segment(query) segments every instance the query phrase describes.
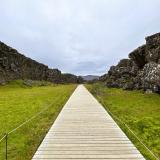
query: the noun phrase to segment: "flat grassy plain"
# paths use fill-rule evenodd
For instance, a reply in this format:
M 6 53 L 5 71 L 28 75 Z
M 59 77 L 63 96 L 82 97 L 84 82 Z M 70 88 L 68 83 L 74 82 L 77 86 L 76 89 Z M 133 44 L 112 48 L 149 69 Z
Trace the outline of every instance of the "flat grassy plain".
M 92 85 L 86 85 L 86 86 L 89 90 L 103 105 L 106 109 L 111 111 L 111 113 L 120 119 L 128 125 L 141 140 L 146 146 L 148 146 L 160 159 L 160 95 L 156 94 L 144 94 L 143 91 L 125 91 L 121 89 L 109 88 L 106 87 L 102 84 L 94 84 Z M 118 118 L 113 117 L 115 120 L 124 131 L 127 135 L 141 152 L 145 157 L 148 160 L 155 160 L 155 158 L 142 146 L 126 128 L 123 123 L 121 123 L 116 119 Z
M 20 81 L 16 81 L 4 86 L 0 86 L 0 140 L 4 134 L 9 132 L 27 120 L 41 111 L 44 110 L 42 113 L 31 121 L 15 131 L 8 136 L 8 160 L 30 160 L 43 138 L 54 121 L 65 103 L 68 99 L 76 87 L 76 85 L 55 85 L 47 84 L 47 86 L 36 86 L 30 87 L 26 86 Z M 0 143 L 0 160 L 5 160 L 5 140 Z

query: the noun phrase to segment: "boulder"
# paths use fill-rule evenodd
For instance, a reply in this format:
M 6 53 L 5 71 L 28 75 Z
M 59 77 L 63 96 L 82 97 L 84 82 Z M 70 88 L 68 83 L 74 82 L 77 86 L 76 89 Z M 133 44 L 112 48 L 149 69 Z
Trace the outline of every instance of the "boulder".
M 139 76 L 141 79 L 143 89 L 145 90 L 149 89 L 155 92 L 159 92 L 160 90 L 160 64 L 158 64 L 154 62 L 150 62 L 146 64 L 143 69 L 140 73 Z

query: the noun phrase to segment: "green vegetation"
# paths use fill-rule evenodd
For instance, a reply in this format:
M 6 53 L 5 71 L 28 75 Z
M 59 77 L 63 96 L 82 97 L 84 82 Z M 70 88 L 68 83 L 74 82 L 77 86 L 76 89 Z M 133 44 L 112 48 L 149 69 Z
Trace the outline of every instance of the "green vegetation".
M 87 87 L 96 98 L 103 104 L 106 109 L 107 110 L 111 111 L 111 113 L 115 116 L 113 117 L 115 120 L 137 147 L 145 157 L 146 159 L 150 160 L 154 160 L 153 156 L 146 150 L 126 128 L 123 124 L 118 121 L 115 117 L 116 116 L 117 117 L 127 124 L 137 136 L 141 139 L 143 143 L 147 146 L 159 157 L 160 157 L 160 95 L 156 94 L 145 94 L 141 91 L 125 91 L 121 89 L 109 88 L 106 87 L 102 84 L 94 84 L 92 85 L 86 85 Z
M 45 82 L 35 82 L 31 84 L 27 85 L 22 81 L 15 81 L 5 86 L 0 86 L 0 140 L 4 134 L 10 131 L 41 111 L 44 111 L 40 115 L 14 132 L 9 135 L 8 140 L 8 160 L 29 160 L 35 152 L 41 141 L 56 118 L 58 114 L 69 97 L 74 90 L 77 85 L 53 85 L 49 83 Z M 5 140 L 0 143 L 0 160 L 5 158 Z

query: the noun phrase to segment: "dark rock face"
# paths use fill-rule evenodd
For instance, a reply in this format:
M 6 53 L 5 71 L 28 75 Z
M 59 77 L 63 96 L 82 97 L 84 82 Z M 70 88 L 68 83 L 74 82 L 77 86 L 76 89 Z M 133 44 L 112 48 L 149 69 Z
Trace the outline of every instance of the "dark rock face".
M 146 45 L 144 45 L 136 49 L 132 52 L 129 54 L 129 58 L 130 58 L 136 63 L 139 68 L 143 68 L 143 67 L 146 63 Z
M 83 81 L 82 77 L 78 76 L 78 77 L 72 74 L 66 73 L 64 74 L 62 74 L 61 82 L 64 83 L 80 83 L 78 84 L 83 83 Z
M 100 79 L 100 80 L 105 82 L 108 87 L 114 87 L 126 89 L 132 90 L 130 89 L 143 89 L 146 91 L 160 92 L 160 33 L 158 33 L 151 36 L 147 37 L 146 38 L 146 44 L 140 47 L 139 47 L 129 54 L 129 59 L 123 59 L 119 62 L 117 66 L 112 66 L 106 75 L 103 75 Z
M 115 87 L 127 89 L 132 89 L 133 87 L 133 83 L 134 77 L 137 73 L 138 72 L 138 68 L 136 64 L 132 61 L 128 59 L 124 59 L 120 61 L 117 66 L 112 66 L 109 71 L 108 74 L 106 81 L 107 86 L 110 87 Z
M 47 69 L 46 73 L 45 71 L 46 76 L 46 80 L 54 83 L 61 83 L 61 79 L 62 77 L 61 72 L 57 69 Z
M 160 33 L 158 33 L 151 36 L 147 37 L 146 38 L 146 56 L 147 62 L 152 62 L 159 63 L 160 65 Z
M 18 51 L 12 48 L 1 42 L 0 43 L 0 84 L 4 84 L 12 80 L 19 79 L 25 79 L 38 80 L 42 80 L 49 81 L 55 83 L 76 83 L 79 79 L 80 78 L 73 75 L 72 74 L 68 80 L 68 76 L 61 74 L 61 73 L 62 72 L 57 69 L 49 69 L 48 66 L 45 65 L 37 62 L 36 61 L 26 57 L 18 52 Z

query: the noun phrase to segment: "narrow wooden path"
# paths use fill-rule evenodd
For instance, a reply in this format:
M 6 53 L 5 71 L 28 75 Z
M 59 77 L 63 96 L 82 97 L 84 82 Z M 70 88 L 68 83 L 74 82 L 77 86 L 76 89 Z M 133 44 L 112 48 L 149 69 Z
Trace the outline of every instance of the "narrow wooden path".
M 32 160 L 51 160 L 80 159 L 82 160 L 87 159 L 94 159 L 98 160 L 102 159 L 121 160 L 144 160 L 143 156 L 139 152 L 114 121 L 101 105 L 87 90 L 83 85 L 79 85 L 68 101 L 64 107 L 53 125 L 50 129 L 34 156 Z

